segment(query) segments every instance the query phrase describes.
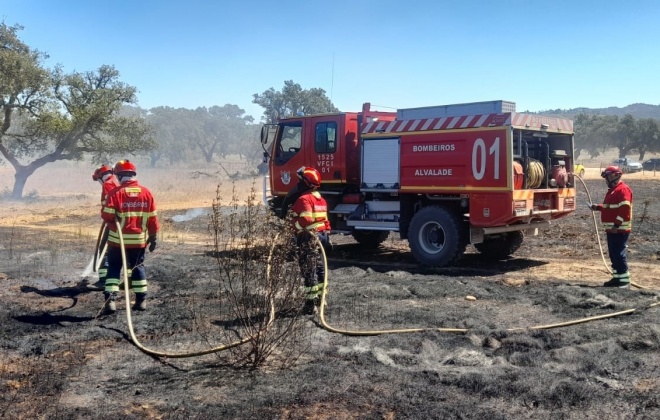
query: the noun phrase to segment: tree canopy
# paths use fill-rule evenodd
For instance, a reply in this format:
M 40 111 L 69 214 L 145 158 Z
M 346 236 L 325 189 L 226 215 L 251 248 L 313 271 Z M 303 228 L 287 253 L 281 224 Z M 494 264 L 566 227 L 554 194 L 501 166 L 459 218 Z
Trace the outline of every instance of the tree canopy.
M 8 26 L 2 22 L 0 26 L 0 154 L 15 168 L 15 180 L 11 198 L 21 198 L 26 181 L 39 167 L 60 160 L 81 160 L 87 154 L 98 160 L 103 159 L 110 155 L 127 154 L 148 150 L 155 145 L 149 127 L 142 117 L 121 115 L 122 106 L 136 102 L 135 88 L 119 81 L 119 73 L 113 66 L 103 65 L 96 71 L 64 73 L 61 68 L 47 69 L 43 63 L 47 55 L 31 48 L 20 40 L 18 36 L 21 26 Z
M 313 88 L 306 90 L 292 80 L 284 81 L 284 86 L 281 91 L 275 91 L 272 87 L 260 94 L 253 94 L 253 100 L 252 102 L 263 107 L 265 120 L 270 123 L 275 122 L 280 118 L 290 116 L 294 116 L 300 113 L 305 114 L 313 114 L 339 111 L 327 96 L 325 90 L 320 88 Z

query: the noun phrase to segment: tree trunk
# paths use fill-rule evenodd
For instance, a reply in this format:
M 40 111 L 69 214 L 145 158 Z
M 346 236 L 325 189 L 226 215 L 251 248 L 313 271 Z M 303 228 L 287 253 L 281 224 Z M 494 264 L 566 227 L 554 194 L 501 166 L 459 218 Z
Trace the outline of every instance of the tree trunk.
M 151 168 L 155 168 L 158 160 L 159 160 L 161 156 L 160 154 L 152 153 L 150 155 L 150 164 Z
M 34 171 L 27 170 L 26 168 L 20 168 L 22 169 L 17 169 L 14 176 L 15 180 L 13 189 L 12 194 L 12 199 L 18 200 L 22 198 L 24 188 L 28 178 Z

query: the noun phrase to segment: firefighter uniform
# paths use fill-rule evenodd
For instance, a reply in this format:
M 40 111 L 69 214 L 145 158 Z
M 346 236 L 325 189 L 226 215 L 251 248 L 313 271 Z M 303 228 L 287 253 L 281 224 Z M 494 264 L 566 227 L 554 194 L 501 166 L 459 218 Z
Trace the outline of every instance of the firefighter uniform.
M 102 211 L 102 217 L 109 227 L 108 242 L 108 268 L 105 289 L 106 295 L 113 299 L 119 289 L 122 260 L 119 235 L 117 230 L 120 225 L 125 247 L 127 267 L 130 271 L 130 287 L 136 295 L 136 309 L 144 309 L 144 305 L 138 305 L 145 301 L 147 290 L 147 282 L 145 269 L 143 265 L 146 247 L 149 242 L 153 241 L 150 251 L 155 247 L 155 240 L 159 227 L 155 201 L 150 191 L 133 179 L 125 181 L 120 177 L 122 184 L 108 195 L 107 201 Z
M 318 191 L 309 189 L 300 195 L 293 205 L 291 223 L 296 233 L 296 237 L 299 253 L 299 263 L 304 280 L 304 292 L 306 301 L 304 312 L 310 314 L 318 303 L 323 290 L 323 283 L 325 275 L 325 268 L 316 241 L 312 235 L 317 235 L 322 244 L 327 244 L 330 225 L 327 214 L 327 203 Z
M 108 194 L 120 186 L 120 184 L 117 178 L 114 174 L 111 174 L 106 177 L 102 184 L 101 205 L 105 206 Z M 107 274 L 108 262 L 107 251 L 101 262 L 98 272 L 99 282 L 96 284 L 100 287 L 104 287 Z M 108 237 L 108 230 L 106 229 L 100 243 L 99 250 L 100 251 L 104 248 Z
M 627 243 L 632 227 L 632 211 L 633 195 L 631 189 L 622 181 L 620 181 L 609 188 L 605 196 L 602 204 L 595 205 L 594 210 L 601 211 L 601 221 L 606 232 L 609 256 L 611 261 L 613 272 L 613 278 L 609 282 L 605 284 L 612 283 L 612 285 L 620 284 L 626 287 L 630 282 L 630 274 L 628 270 L 627 257 Z

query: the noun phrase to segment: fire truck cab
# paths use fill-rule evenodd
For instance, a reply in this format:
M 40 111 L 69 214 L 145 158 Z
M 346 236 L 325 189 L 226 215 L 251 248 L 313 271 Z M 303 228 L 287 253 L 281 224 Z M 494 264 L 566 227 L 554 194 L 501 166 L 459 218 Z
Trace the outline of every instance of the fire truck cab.
M 521 246 L 525 233 L 533 233 L 575 210 L 575 195 L 572 120 L 515 112 L 515 103 L 504 101 L 485 102 L 402 109 L 392 112 L 372 111 L 369 103 L 365 103 L 361 112 L 334 113 L 283 118 L 276 124 L 263 126 L 261 139 L 269 172 L 264 181 L 264 201 L 272 211 L 284 217 L 288 207 L 287 194 L 297 183 L 296 170 L 302 166 L 315 167 L 322 175 L 321 193 L 328 202 L 332 233 L 350 234 L 363 246 L 376 247 L 394 231 L 409 242 L 413 255 L 421 264 L 444 267 L 463 255 L 468 242 L 487 258 L 499 259 L 509 256 Z

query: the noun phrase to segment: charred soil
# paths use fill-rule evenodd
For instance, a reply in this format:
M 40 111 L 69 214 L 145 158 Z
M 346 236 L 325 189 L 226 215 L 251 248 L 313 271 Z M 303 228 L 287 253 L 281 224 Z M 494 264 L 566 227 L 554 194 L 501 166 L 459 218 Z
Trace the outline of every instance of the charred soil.
M 324 319 L 335 329 L 374 332 L 363 336 L 332 333 L 322 328 L 318 316 L 300 318 L 298 343 L 301 351 L 285 370 L 271 364 L 255 370 L 236 365 L 237 353 L 227 351 L 191 358 L 159 358 L 142 353 L 130 340 L 122 297 L 116 315 L 102 316 L 103 295 L 89 284 L 96 280 L 92 275 L 82 277 L 94 248 L 99 221 L 95 199 L 70 195 L 52 202 L 45 196 L 32 203 L 1 203 L 0 244 L 0 418 L 143 418 L 166 419 L 211 418 L 434 418 L 491 419 L 534 418 L 599 419 L 660 418 L 660 304 L 660 253 L 660 178 L 647 173 L 625 178 L 635 194 L 634 232 L 629 242 L 629 259 L 634 283 L 644 287 L 625 290 L 599 287 L 610 276 L 601 256 L 585 189 L 579 186 L 579 210 L 536 236 L 529 236 L 513 257 L 497 262 L 485 262 L 473 247 L 456 266 L 424 269 L 414 262 L 406 243 L 392 237 L 374 251 L 363 250 L 350 238 L 336 237 L 334 249 L 329 254 L 329 288 Z M 220 308 L 218 273 L 205 209 L 189 221 L 184 215 L 198 204 L 182 205 L 162 199 L 160 214 L 163 228 L 161 244 L 146 260 L 150 288 L 147 312 L 133 313 L 135 332 L 144 346 L 169 352 L 199 351 L 235 338 L 231 315 Z M 587 176 L 586 182 L 594 202 L 601 200 L 606 190 L 602 179 Z M 558 328 L 540 329 L 533 328 L 632 310 L 622 315 Z M 378 330 L 420 328 L 425 331 L 378 335 Z M 460 333 L 443 332 L 437 328 L 458 328 Z

